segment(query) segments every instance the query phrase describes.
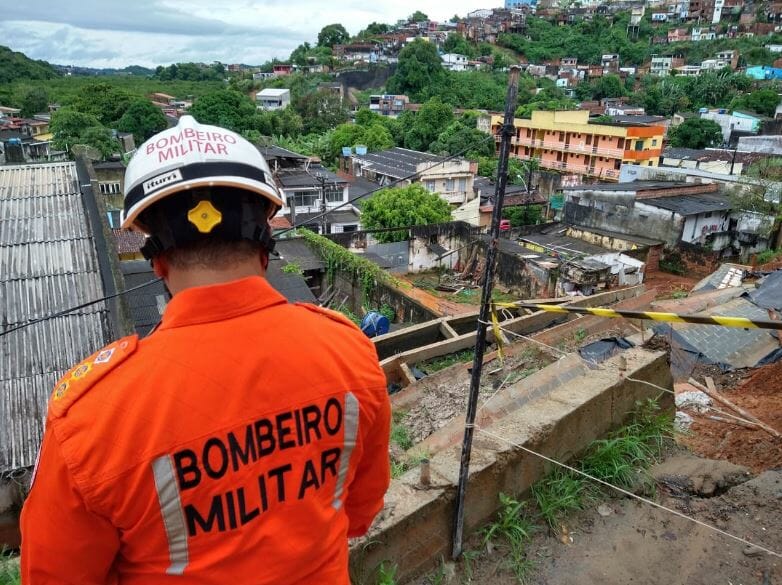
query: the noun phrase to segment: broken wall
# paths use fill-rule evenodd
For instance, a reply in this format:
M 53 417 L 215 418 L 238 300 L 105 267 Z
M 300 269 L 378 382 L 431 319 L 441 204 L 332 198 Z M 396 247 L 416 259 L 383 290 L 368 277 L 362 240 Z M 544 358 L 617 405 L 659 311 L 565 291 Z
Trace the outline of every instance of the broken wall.
M 642 210 L 637 210 L 632 206 L 618 200 L 612 204 L 604 203 L 601 209 L 597 207 L 592 207 L 569 201 L 565 203 L 563 211 L 563 219 L 564 223 L 591 228 L 602 229 L 628 235 L 653 235 L 670 247 L 675 246 L 681 235 L 682 229 L 681 217 L 672 212 L 668 212 L 648 205 Z

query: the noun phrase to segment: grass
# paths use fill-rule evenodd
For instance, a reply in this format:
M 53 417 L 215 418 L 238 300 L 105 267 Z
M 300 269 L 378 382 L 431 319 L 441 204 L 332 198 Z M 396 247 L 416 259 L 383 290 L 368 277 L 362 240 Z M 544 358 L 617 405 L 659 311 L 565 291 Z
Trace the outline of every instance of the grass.
M 604 439 L 594 441 L 587 450 L 584 456 L 574 467 L 596 478 L 625 489 L 632 489 L 647 481 L 644 470 L 657 461 L 666 440 L 672 437 L 672 422 L 669 416 L 661 412 L 655 401 L 649 400 L 638 405 L 634 413 L 632 422 Z M 553 472 L 535 484 L 531 489 L 541 517 L 550 527 L 555 528 L 561 519 L 570 512 L 583 508 L 601 494 L 601 486 L 572 471 L 557 467 Z
M 588 493 L 589 489 L 581 477 L 567 470 L 558 467 L 549 475 L 532 486 L 532 493 L 537 503 L 542 518 L 552 529 L 556 528 L 563 516 L 570 512 L 582 509 L 591 498 Z
M 467 349 L 462 351 L 434 358 L 417 363 L 416 367 L 424 372 L 428 375 L 435 373 L 458 363 L 462 363 L 471 362 L 474 357 L 474 349 Z
M 431 454 L 426 451 L 405 456 L 402 460 L 396 460 L 392 457 L 390 461 L 391 469 L 391 475 L 392 479 L 396 479 L 402 476 L 405 472 L 418 466 L 423 461 L 430 458 Z
M 380 564 L 378 570 L 377 585 L 396 585 L 396 579 L 397 565 L 388 565 L 384 562 Z
M 501 507 L 496 520 L 485 528 L 483 532 L 483 540 L 484 544 L 495 541 L 501 542 L 508 550 L 508 556 L 503 563 L 505 568 L 511 572 L 519 583 L 526 583 L 529 573 L 533 566 L 533 562 L 526 558 L 525 547 L 530 538 L 534 528 L 533 524 L 524 512 L 525 503 L 500 492 L 499 496 Z
M 406 451 L 413 446 L 413 441 L 406 426 L 402 423 L 407 412 L 399 410 L 393 413 L 392 418 L 390 440 L 402 449 Z
M 440 563 L 436 569 L 429 574 L 426 578 L 426 585 L 442 585 L 445 583 L 447 574 L 445 566 L 445 560 L 441 557 Z
M 458 303 L 478 305 L 480 302 L 482 292 L 481 288 L 471 288 L 469 289 L 464 289 L 457 293 L 451 295 L 447 293 L 442 296 Z M 492 290 L 492 300 L 496 302 L 513 302 L 518 300 L 518 298 L 510 294 L 495 290 Z
M 12 561 L 5 550 L 1 550 L 0 553 L 0 585 L 21 585 L 21 580 L 18 563 Z

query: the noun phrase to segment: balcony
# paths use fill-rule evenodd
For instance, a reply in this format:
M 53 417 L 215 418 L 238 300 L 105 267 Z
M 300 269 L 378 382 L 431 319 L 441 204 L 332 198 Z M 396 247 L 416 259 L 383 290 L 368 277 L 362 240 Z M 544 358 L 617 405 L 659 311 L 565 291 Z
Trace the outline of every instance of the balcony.
M 568 143 L 552 140 L 545 140 L 523 137 L 512 137 L 512 144 L 538 149 L 545 149 L 580 154 L 584 154 L 603 157 L 624 159 L 624 150 L 616 148 L 608 148 L 591 145 Z
M 618 170 L 592 167 L 587 165 L 573 164 L 575 163 L 560 161 L 551 161 L 540 159 L 536 159 L 539 166 L 543 168 L 551 169 L 569 173 L 596 177 L 609 180 L 618 180 L 621 172 Z M 518 154 L 517 158 L 524 160 L 529 160 L 533 157 Z

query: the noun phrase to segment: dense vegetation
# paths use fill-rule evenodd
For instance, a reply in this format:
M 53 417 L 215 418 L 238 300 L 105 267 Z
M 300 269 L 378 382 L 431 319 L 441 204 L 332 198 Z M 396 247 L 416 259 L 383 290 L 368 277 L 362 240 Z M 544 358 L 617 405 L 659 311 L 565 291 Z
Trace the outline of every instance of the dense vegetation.
M 231 128 L 255 142 L 273 142 L 293 150 L 318 157 L 333 168 L 343 147 L 363 145 L 374 151 L 396 146 L 442 154 L 463 154 L 480 161 L 479 169 L 490 175 L 495 146 L 476 127 L 475 109 L 502 110 L 507 86 L 506 65 L 515 60 L 539 63 L 567 56 L 578 58 L 580 64 L 599 63 L 602 53 L 619 53 L 622 65 L 637 65 L 647 61 L 653 52 L 683 54 L 692 62 L 712 56 L 720 49 L 739 49 L 746 64 L 769 64 L 774 56 L 762 45 L 782 41 L 782 35 L 709 41 L 662 46 L 650 43 L 653 37 L 663 35 L 675 24 L 652 24 L 648 13 L 642 22 L 637 40 L 627 37 L 628 14 L 618 14 L 613 18 L 599 17 L 563 27 L 536 17 L 529 17 L 527 35 L 501 34 L 498 46 L 471 42 L 458 34 L 451 34 L 441 49 L 485 60 L 485 71 L 453 72 L 444 69 L 436 45 L 416 39 L 400 52 L 397 68 L 384 87 L 357 93 L 360 105 L 366 106 L 371 92 L 406 93 L 412 101 L 422 104 L 418 112 L 405 111 L 397 120 L 360 110 L 352 124 L 346 102 L 319 85 L 333 79 L 329 74 L 295 74 L 257 82 L 248 74 L 229 73 L 221 64 L 180 63 L 159 67 L 148 75 L 76 76 L 61 77 L 52 66 L 0 48 L 0 104 L 20 107 L 25 117 L 44 110 L 52 101 L 64 106 L 51 122 L 58 147 L 87 142 L 105 154 L 113 149 L 110 128 L 134 133 L 137 143 L 164 127 L 165 119 L 148 103 L 149 94 L 159 92 L 194 101 L 191 112 L 199 121 Z M 578 101 L 625 97 L 651 114 L 668 116 L 705 107 L 731 107 L 773 116 L 780 88 L 778 82 L 758 82 L 728 69 L 694 77 L 682 76 L 630 78 L 608 75 L 580 84 L 575 91 Z M 568 97 L 551 79 L 520 75 L 517 117 L 529 117 L 534 110 L 575 109 L 578 102 Z M 340 23 L 326 25 L 312 42 L 298 45 L 289 60 L 299 65 L 335 65 L 334 46 L 350 41 L 350 35 Z M 290 88 L 292 108 L 275 112 L 258 111 L 253 100 L 255 92 L 264 88 Z M 716 144 L 714 129 L 699 128 L 689 136 L 671 136 L 677 144 Z M 357 39 L 369 39 L 392 29 L 389 25 L 374 22 L 358 34 Z M 276 59 L 261 66 L 269 71 Z M 415 13 L 412 20 L 426 17 L 421 13 Z
M 4 46 L 0 46 L 0 83 L 10 83 L 19 80 L 43 80 L 52 79 L 61 76 L 49 63 L 43 61 L 38 61 L 30 59 L 22 53 L 13 51 L 9 48 Z
M 559 26 L 542 18 L 530 17 L 527 22 L 527 35 L 505 33 L 500 35 L 498 43 L 519 53 L 530 63 L 539 63 L 564 57 L 577 57 L 580 64 L 599 64 L 603 54 L 619 54 L 622 66 L 637 66 L 649 60 L 653 54 L 682 55 L 689 62 L 698 63 L 723 50 L 737 49 L 747 65 L 771 65 L 775 56 L 763 46 L 767 44 L 780 42 L 782 35 L 718 39 L 658 45 L 652 43 L 654 36 L 666 36 L 669 29 L 684 25 L 669 23 L 651 24 L 651 10 L 647 12 L 641 23 L 637 39 L 628 38 L 627 29 L 629 13 L 620 13 L 612 20 L 602 16 L 596 16 L 590 21 L 584 21 L 566 26 Z
M 366 229 L 382 229 L 441 223 L 451 221 L 451 206 L 436 193 L 427 191 L 424 187 L 416 183 L 403 187 L 382 189 L 361 204 L 362 214 L 361 222 Z M 404 240 L 408 237 L 407 230 L 377 233 L 376 236 L 380 242 L 391 242 Z

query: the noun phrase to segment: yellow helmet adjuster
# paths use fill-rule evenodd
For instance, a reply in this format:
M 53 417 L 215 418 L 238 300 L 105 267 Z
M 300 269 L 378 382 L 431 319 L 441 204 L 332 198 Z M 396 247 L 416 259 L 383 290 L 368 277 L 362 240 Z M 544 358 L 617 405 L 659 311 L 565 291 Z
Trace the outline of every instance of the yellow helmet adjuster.
M 220 224 L 222 220 L 222 215 L 219 210 L 214 207 L 210 201 L 205 200 L 201 200 L 197 205 L 188 211 L 188 220 L 197 228 L 200 233 L 210 233 L 214 227 Z

